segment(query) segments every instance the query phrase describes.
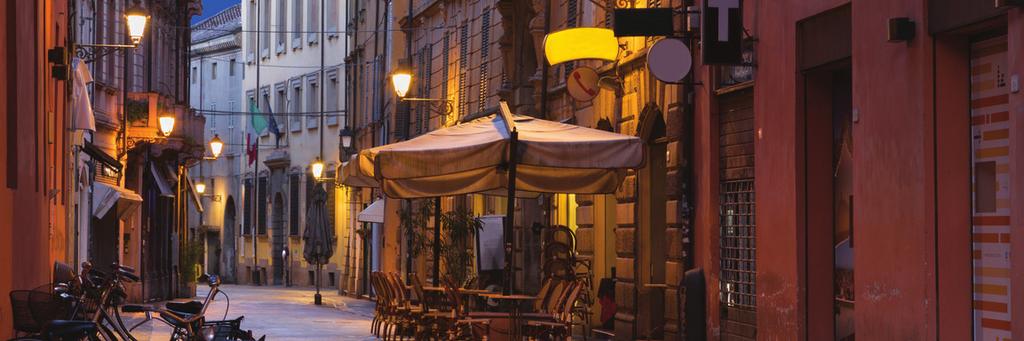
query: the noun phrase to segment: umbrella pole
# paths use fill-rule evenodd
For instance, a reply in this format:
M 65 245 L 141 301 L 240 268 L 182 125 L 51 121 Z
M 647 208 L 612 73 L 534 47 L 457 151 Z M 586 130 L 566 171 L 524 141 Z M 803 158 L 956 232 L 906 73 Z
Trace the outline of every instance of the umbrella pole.
M 320 281 L 322 265 L 317 263 L 316 281 L 315 285 L 316 289 L 316 293 L 314 297 L 314 301 L 315 305 L 322 305 L 322 297 L 320 291 Z
M 434 197 L 434 232 L 433 255 L 433 286 L 439 286 L 440 266 L 440 253 L 441 249 L 440 244 L 441 214 L 441 204 L 440 197 Z
M 510 141 L 508 167 L 507 204 L 504 230 L 506 254 L 506 293 L 511 294 L 515 292 L 515 260 L 514 262 L 515 250 L 514 219 L 516 184 L 516 173 L 518 150 L 518 132 L 514 129 L 510 134 Z

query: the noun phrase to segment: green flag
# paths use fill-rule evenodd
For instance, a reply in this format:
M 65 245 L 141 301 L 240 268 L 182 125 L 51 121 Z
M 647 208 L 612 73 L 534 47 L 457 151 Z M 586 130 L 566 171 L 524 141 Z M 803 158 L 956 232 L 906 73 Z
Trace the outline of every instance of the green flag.
M 268 122 L 267 118 L 259 109 L 255 101 L 250 101 L 250 113 L 251 125 L 255 133 L 259 136 L 268 126 Z

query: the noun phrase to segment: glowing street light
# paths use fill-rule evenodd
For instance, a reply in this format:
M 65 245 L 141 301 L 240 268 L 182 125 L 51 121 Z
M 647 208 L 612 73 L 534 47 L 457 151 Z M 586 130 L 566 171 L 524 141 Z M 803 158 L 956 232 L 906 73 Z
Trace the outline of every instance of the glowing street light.
M 140 44 L 144 34 L 146 25 L 149 17 L 145 10 L 136 3 L 132 7 L 128 8 L 125 13 L 126 22 L 128 27 L 128 33 L 132 44 L 136 45 Z
M 166 137 L 171 135 L 174 128 L 175 122 L 175 116 L 172 114 L 166 112 L 161 114 L 158 118 L 159 125 L 159 129 L 162 135 Z
M 313 177 L 318 181 L 322 179 L 324 168 L 324 164 L 321 158 L 317 157 L 311 165 L 311 169 Z
M 195 189 L 196 193 L 200 194 L 204 194 L 205 192 L 206 186 L 204 182 L 197 182 L 195 185 Z
M 410 69 L 403 66 L 399 66 L 391 75 L 391 79 L 393 87 L 395 92 L 399 98 L 404 98 L 407 94 L 410 88 L 412 79 L 412 75 Z
M 215 160 L 221 153 L 223 149 L 224 144 L 222 140 L 220 139 L 218 134 L 214 134 L 216 135 L 211 139 L 209 143 L 212 155 Z

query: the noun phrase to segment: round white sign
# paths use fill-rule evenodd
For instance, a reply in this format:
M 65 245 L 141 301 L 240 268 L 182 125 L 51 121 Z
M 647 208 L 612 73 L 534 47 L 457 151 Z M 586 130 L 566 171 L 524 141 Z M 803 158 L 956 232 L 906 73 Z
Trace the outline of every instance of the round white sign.
M 648 52 L 647 56 L 648 68 L 654 76 L 662 82 L 671 83 L 677 83 L 687 76 L 692 66 L 692 58 L 689 49 L 682 40 L 673 38 L 666 38 L 660 40 L 653 45 Z
M 592 68 L 584 66 L 577 66 L 573 71 L 569 73 L 566 81 L 568 94 L 578 101 L 589 101 L 596 97 L 599 91 L 598 81 L 599 77 L 596 71 Z

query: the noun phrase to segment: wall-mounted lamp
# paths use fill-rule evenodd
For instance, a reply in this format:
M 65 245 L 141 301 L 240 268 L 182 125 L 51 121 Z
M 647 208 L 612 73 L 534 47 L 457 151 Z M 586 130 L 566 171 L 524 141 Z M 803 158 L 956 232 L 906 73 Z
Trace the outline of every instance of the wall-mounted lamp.
M 222 140 L 220 139 L 218 134 L 214 134 L 216 135 L 211 139 L 209 143 L 212 155 L 214 159 L 218 158 L 221 153 L 223 149 L 224 144 Z
M 339 133 L 339 140 L 341 149 L 343 152 L 347 152 L 351 150 L 354 134 L 352 130 L 346 125 Z
M 908 42 L 914 39 L 916 31 L 916 23 L 909 18 L 905 17 L 900 17 L 896 18 L 890 18 L 888 22 L 888 32 L 887 36 L 889 42 Z
M 142 38 L 144 34 L 145 28 L 149 17 L 145 10 L 136 2 L 134 5 L 126 10 L 125 15 L 130 40 L 133 45 L 137 45 L 141 43 Z
M 165 137 L 170 136 L 174 128 L 175 122 L 175 115 L 166 112 L 161 114 L 158 118 L 159 126 L 160 133 Z
M 314 161 L 310 166 L 311 168 L 311 172 L 315 180 L 320 181 L 323 179 L 323 174 L 325 165 L 321 158 L 317 157 Z

